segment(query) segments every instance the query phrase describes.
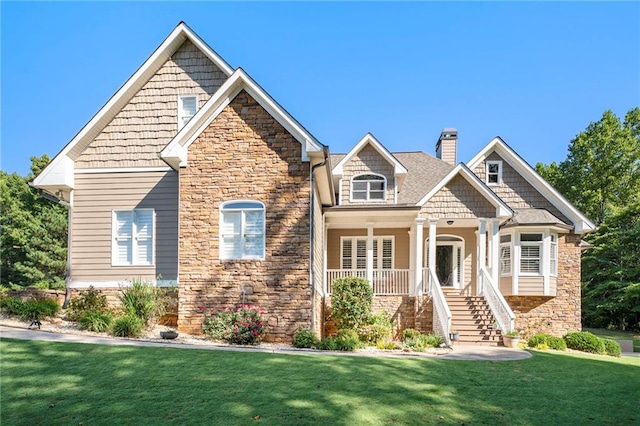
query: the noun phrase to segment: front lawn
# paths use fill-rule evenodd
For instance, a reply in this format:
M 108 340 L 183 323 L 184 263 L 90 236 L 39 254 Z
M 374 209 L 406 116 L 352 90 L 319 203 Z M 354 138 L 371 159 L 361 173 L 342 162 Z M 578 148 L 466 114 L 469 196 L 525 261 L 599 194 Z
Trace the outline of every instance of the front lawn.
M 456 361 L 433 358 L 383 358 L 325 355 L 292 355 L 171 348 L 155 348 L 58 343 L 4 339 L 0 342 L 1 368 L 0 423 L 8 425 L 100 425 L 193 424 L 212 425 L 249 424 L 294 425 L 313 424 L 342 425 L 423 424 L 507 425 L 628 424 L 640 422 L 640 358 L 619 358 L 536 351 L 532 359 L 503 362 Z
M 597 329 L 591 328 L 583 328 L 583 331 L 587 331 L 592 333 L 598 336 L 598 337 L 616 340 L 633 340 L 633 347 L 634 352 L 640 352 L 640 333 L 636 332 L 625 331 L 617 330 Z

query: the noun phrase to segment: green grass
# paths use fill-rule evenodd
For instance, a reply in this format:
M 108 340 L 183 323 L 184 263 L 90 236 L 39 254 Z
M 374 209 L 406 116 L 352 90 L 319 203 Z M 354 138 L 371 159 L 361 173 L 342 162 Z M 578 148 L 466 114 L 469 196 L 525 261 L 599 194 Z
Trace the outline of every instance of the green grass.
M 602 338 L 617 340 L 633 340 L 633 352 L 640 352 L 640 333 L 636 332 L 623 331 L 619 330 L 596 329 L 592 328 L 583 328 L 583 331 L 587 331 L 592 333 Z
M 456 361 L 433 358 L 381 358 L 325 355 L 283 355 L 264 353 L 92 345 L 4 339 L 0 343 L 1 367 L 0 423 L 4 425 L 145 425 L 149 424 L 228 425 L 241 424 L 294 425 L 481 424 L 504 425 L 631 424 L 640 422 L 640 358 L 618 358 L 537 351 L 527 360 L 502 362 Z

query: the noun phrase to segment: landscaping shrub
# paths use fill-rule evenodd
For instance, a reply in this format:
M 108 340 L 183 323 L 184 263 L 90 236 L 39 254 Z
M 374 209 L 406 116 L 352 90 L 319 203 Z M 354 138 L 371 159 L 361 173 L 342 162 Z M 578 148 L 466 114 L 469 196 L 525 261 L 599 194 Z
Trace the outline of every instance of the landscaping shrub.
M 605 345 L 600 338 L 589 332 L 572 332 L 563 337 L 568 348 L 580 351 L 598 354 L 605 354 Z
M 48 299 L 35 299 L 22 302 L 19 315 L 26 320 L 41 320 L 46 317 L 55 316 L 60 310 L 60 306 L 56 300 L 46 298 Z
M 262 317 L 262 312 L 259 307 L 251 305 L 241 305 L 234 309 L 228 308 L 213 311 L 210 316 L 205 317 L 202 328 L 204 333 L 214 339 L 219 340 L 223 340 L 229 343 L 234 344 L 251 345 L 259 343 L 264 333 L 264 323 Z
M 390 341 L 379 341 L 376 345 L 377 349 L 383 350 L 387 350 L 402 349 L 402 346 L 397 343 L 398 342 Z
M 165 313 L 168 302 L 168 298 L 165 289 L 161 288 L 140 280 L 134 280 L 130 286 L 121 288 L 119 298 L 122 304 L 122 308 L 126 314 L 135 316 L 141 319 L 144 325 L 148 325 L 151 321 L 161 317 Z
M 21 315 L 23 303 L 19 297 L 4 297 L 0 299 L 0 308 L 3 308 L 8 315 Z
M 337 342 L 335 338 L 333 337 L 327 337 L 323 339 L 316 345 L 317 350 L 318 349 L 323 350 L 337 350 Z
M 293 346 L 297 348 L 314 348 L 318 344 L 318 340 L 316 336 L 310 329 L 306 328 L 299 328 L 295 333 L 293 339 Z
M 366 325 L 360 328 L 358 332 L 358 336 L 361 341 L 366 344 L 376 344 L 381 341 L 383 341 L 391 337 L 392 330 L 391 326 L 387 326 L 378 324 L 372 324 L 370 325 Z
M 144 325 L 143 320 L 135 315 L 128 314 L 117 318 L 113 321 L 112 330 L 112 335 L 119 337 L 138 337 L 141 335 Z
M 565 351 L 567 348 L 565 341 L 561 338 L 550 335 L 548 334 L 540 333 L 532 336 L 528 341 L 528 346 L 532 348 L 541 349 L 551 349 Z
M 355 330 L 351 329 L 340 329 L 336 335 L 337 349 L 341 351 L 353 351 L 358 348 L 361 347 L 361 343 L 359 339 L 358 334 Z
M 89 310 L 91 311 L 87 311 L 77 320 L 79 328 L 95 332 L 106 332 L 109 328 L 113 320 L 113 314 L 109 311 Z
M 415 339 L 421 335 L 421 332 L 415 329 L 412 328 L 408 328 L 402 331 L 402 340 L 405 341 L 411 339 Z
M 423 352 L 427 348 L 435 348 L 440 346 L 445 341 L 440 337 L 433 333 L 425 334 L 420 333 L 416 335 L 412 332 L 408 333 L 408 334 L 415 337 L 408 337 L 404 340 L 405 346 L 406 346 L 417 352 Z
M 373 301 L 373 291 L 371 286 L 367 280 L 361 278 L 351 277 L 338 279 L 333 282 L 331 300 L 332 317 L 336 322 L 337 329 L 357 329 L 370 323 L 372 303 Z
M 94 287 L 90 286 L 88 290 L 82 293 L 70 301 L 67 313 L 68 318 L 73 321 L 77 321 L 88 312 L 101 312 L 109 310 L 108 309 L 107 297 Z
M 603 342 L 605 350 L 605 354 L 608 355 L 616 357 L 620 357 L 621 355 L 621 347 L 619 343 L 613 340 L 609 339 L 601 339 Z

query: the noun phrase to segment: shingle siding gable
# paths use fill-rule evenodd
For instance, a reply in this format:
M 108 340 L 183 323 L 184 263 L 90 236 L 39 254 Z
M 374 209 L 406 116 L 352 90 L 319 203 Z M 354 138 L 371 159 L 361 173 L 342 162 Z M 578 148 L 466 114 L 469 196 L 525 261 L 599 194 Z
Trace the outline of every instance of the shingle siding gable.
M 496 213 L 496 207 L 492 205 L 489 201 L 461 176 L 456 176 L 444 187 L 425 203 L 421 210 L 421 215 L 425 215 L 429 217 L 448 218 L 482 218 L 495 217 Z
M 177 133 L 177 108 L 178 96 L 184 94 L 195 94 L 198 98 L 199 109 L 222 84 L 226 78 L 223 72 L 192 43 L 188 39 L 99 134 L 76 160 L 76 168 L 154 167 L 167 166 L 158 156 L 158 152 L 167 145 Z
M 394 189 L 395 185 L 394 166 L 387 161 L 384 157 L 370 145 L 366 145 L 343 166 L 342 193 L 341 204 L 345 205 L 350 203 L 351 181 L 354 176 L 365 173 L 372 173 L 385 176 L 387 180 L 386 204 L 395 204 Z M 362 204 L 357 202 L 352 204 Z

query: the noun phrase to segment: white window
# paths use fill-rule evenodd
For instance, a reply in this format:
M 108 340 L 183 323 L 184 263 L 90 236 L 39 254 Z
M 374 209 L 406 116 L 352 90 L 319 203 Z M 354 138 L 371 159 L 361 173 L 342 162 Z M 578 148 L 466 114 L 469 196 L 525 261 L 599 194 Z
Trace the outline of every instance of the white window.
M 114 210 L 112 214 L 112 233 L 113 237 L 112 248 L 112 266 L 153 265 L 154 215 L 154 209 L 136 209 L 134 210 Z
M 184 95 L 178 97 L 178 131 L 196 114 L 197 110 L 197 96 L 193 95 Z
M 520 274 L 533 274 L 538 275 L 542 273 L 541 263 L 541 259 L 543 240 L 543 235 L 540 233 L 522 233 L 520 236 Z
M 502 182 L 502 161 L 486 161 L 486 183 L 489 185 L 500 185 Z
M 352 269 L 366 269 L 367 251 L 366 244 L 367 240 L 366 237 L 341 237 L 341 268 L 349 270 Z M 393 237 L 373 237 L 373 269 L 393 269 L 393 259 L 394 241 Z
M 500 271 L 501 275 L 511 275 L 512 271 L 512 262 L 511 235 L 501 235 L 500 238 Z
M 386 197 L 386 178 L 383 176 L 375 174 L 362 174 L 352 178 L 351 183 L 351 201 L 384 201 Z
M 220 250 L 219 257 L 224 260 L 239 259 L 264 259 L 265 255 L 265 209 L 262 203 L 254 201 L 232 201 L 222 204 L 220 211 Z
M 556 234 L 550 234 L 550 272 L 551 276 L 557 276 L 558 270 L 557 265 L 558 267 L 558 243 L 557 238 L 558 238 Z

